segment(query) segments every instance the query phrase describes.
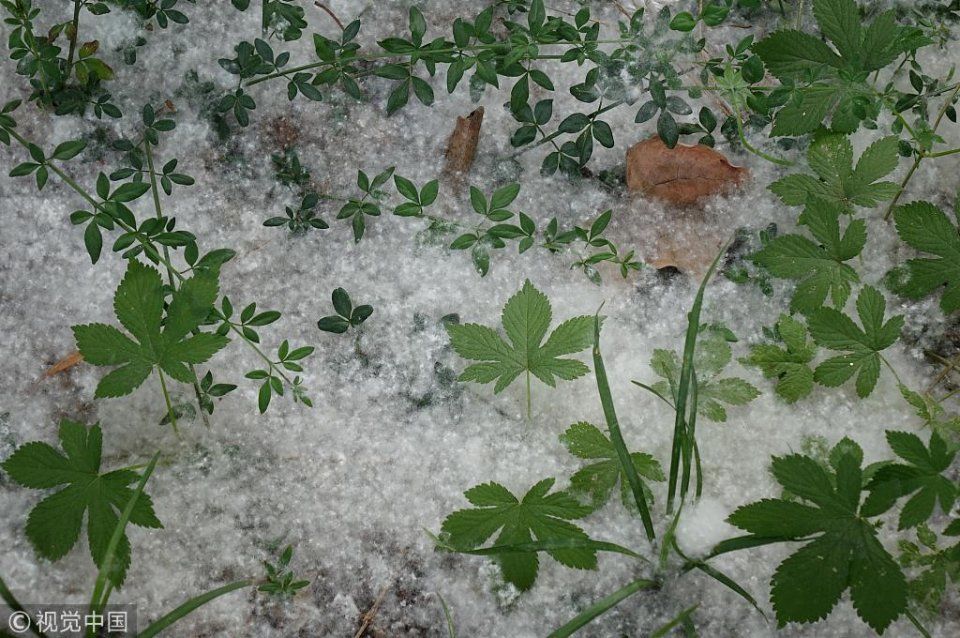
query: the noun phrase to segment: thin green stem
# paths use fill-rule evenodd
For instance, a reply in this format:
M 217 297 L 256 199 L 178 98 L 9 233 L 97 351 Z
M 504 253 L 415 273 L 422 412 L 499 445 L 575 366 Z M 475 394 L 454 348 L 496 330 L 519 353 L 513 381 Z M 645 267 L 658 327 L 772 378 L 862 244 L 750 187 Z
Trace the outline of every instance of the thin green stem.
M 912 166 L 900 184 L 897 193 L 891 201 L 886 210 L 883 219 L 888 221 L 894 209 L 905 191 L 907 185 L 914 174 L 925 157 L 936 157 L 940 155 L 920 151 L 917 155 Z M 953 91 L 941 107 L 935 120 L 931 131 L 931 135 L 935 134 L 939 127 L 947 111 L 960 92 L 960 83 L 957 83 L 934 94 L 938 95 L 942 92 Z
M 508 159 L 513 159 L 525 153 L 546 143 L 551 143 L 554 139 L 566 133 L 562 131 L 558 130 L 553 133 L 544 137 L 537 142 L 524 147 L 508 156 Z M 603 107 L 595 112 L 591 117 L 591 120 L 626 103 L 622 101 L 615 101 Z
M 277 71 L 252 79 L 242 85 L 247 87 L 300 72 L 327 67 L 336 67 L 339 63 L 335 61 L 317 61 Z M 494 50 L 508 46 L 505 42 L 499 42 L 490 44 L 472 45 L 461 47 L 448 47 L 440 49 L 431 49 L 430 54 L 454 54 L 473 53 Z M 364 56 L 363 61 L 372 61 L 382 59 L 404 57 L 398 53 L 382 52 Z M 538 54 L 536 55 L 525 55 L 518 60 L 560 59 L 562 54 Z M 630 37 L 621 39 L 601 40 L 594 41 L 597 44 L 620 44 L 631 42 Z M 570 43 L 549 43 L 559 46 L 565 45 L 569 46 Z
M 152 458 L 146 469 L 141 476 L 136 488 L 126 504 L 117 522 L 104 553 L 92 593 L 89 608 L 91 612 L 101 612 L 109 600 L 109 596 L 113 589 L 111 574 L 119 545 L 125 529 L 135 506 L 155 468 L 160 453 L 156 452 Z
M 904 385 L 901 380 L 898 374 L 894 368 L 889 362 L 886 358 L 881 355 L 878 355 L 887 368 L 891 371 L 897 382 L 900 386 Z
M 155 169 L 151 143 L 145 138 L 143 142 L 150 177 L 151 191 L 157 220 L 163 218 L 157 175 Z M 202 399 L 202 392 L 199 385 L 194 364 L 187 365 L 194 378 L 192 385 L 200 414 L 205 426 L 209 428 L 209 421 L 203 408 Z M 162 249 L 168 277 L 168 282 L 171 288 L 176 290 L 175 268 L 173 268 L 168 248 L 165 244 Z M 195 329 L 192 334 L 199 334 Z
M 913 613 L 908 609 L 903 612 L 907 618 L 924 638 L 931 638 L 931 634 L 927 631 Z
M 531 388 L 531 375 L 529 369 L 526 372 L 526 392 L 527 414 L 527 419 L 528 421 L 532 420 L 532 411 Z
M 26 613 L 25 609 L 10 590 L 1 576 L 0 579 L 0 597 L 7 605 L 9 607 L 15 611 Z M 33 634 L 39 638 L 47 638 L 47 635 L 36 627 L 31 623 L 29 629 Z
M 960 153 L 960 148 L 956 148 L 948 150 L 933 153 L 929 153 L 925 156 L 929 158 L 934 158 L 946 156 L 955 154 Z
M 176 415 L 173 409 L 169 393 L 167 387 L 163 372 L 158 366 L 157 370 L 162 391 L 170 420 L 174 431 L 178 438 L 180 437 Z
M 72 21 L 72 34 L 68 33 L 70 44 L 66 63 L 65 76 L 66 80 L 69 80 L 72 71 L 78 38 L 79 22 L 81 10 L 83 4 L 83 0 L 74 0 L 74 9 Z
M 747 141 L 742 122 L 742 115 L 737 100 L 733 100 L 731 104 L 734 110 L 738 134 L 740 141 L 746 150 L 766 160 L 778 165 L 785 166 L 794 166 L 795 162 L 781 158 L 778 158 L 767 154 L 754 147 Z

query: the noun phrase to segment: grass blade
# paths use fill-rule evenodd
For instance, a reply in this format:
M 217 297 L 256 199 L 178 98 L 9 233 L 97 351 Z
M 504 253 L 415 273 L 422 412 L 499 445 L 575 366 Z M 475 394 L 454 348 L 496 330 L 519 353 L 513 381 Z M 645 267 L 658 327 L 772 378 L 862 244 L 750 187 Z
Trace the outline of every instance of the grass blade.
M 646 560 L 643 556 L 629 549 L 618 544 L 590 539 L 579 539 L 571 538 L 503 544 L 482 548 L 464 549 L 456 547 L 446 543 L 437 536 L 427 531 L 429 535 L 439 549 L 455 553 L 486 556 L 508 553 L 524 553 L 573 549 L 584 549 L 617 553 L 640 559 Z
M 594 328 L 595 340 L 593 350 L 594 369 L 599 393 L 612 444 L 615 449 L 640 513 L 644 528 L 648 539 L 653 540 L 655 536 L 652 520 L 642 487 L 642 483 L 631 458 L 621 433 L 612 398 L 600 349 L 600 331 L 601 321 L 598 313 L 595 317 Z
M 715 545 L 713 549 L 704 559 L 709 559 L 727 553 L 775 543 L 803 541 L 802 539 L 787 537 L 767 537 L 752 535 L 746 535 L 725 540 Z
M 159 451 L 153 457 L 141 476 L 136 489 L 123 510 L 107 546 L 103 561 L 97 576 L 90 604 L 90 611 L 100 613 L 108 601 L 110 589 L 106 587 L 115 556 L 116 550 L 122 537 L 137 500 L 143 492 L 146 484 L 153 472 L 159 457 Z
M 505 553 L 512 553 L 554 551 L 568 549 L 584 549 L 617 553 L 641 559 L 644 557 L 629 549 L 613 543 L 588 539 L 556 539 L 544 541 L 535 541 L 520 543 L 497 545 L 489 547 L 465 550 L 452 549 L 458 553 L 477 555 L 493 555 Z
M 638 579 L 598 601 L 579 614 L 570 621 L 550 634 L 547 638 L 567 638 L 592 621 L 618 604 L 625 599 L 638 591 L 655 588 L 660 585 L 655 581 L 646 579 Z
M 151 638 L 203 605 L 219 597 L 236 590 L 253 585 L 255 581 L 249 580 L 241 580 L 210 591 L 190 599 L 159 619 L 150 624 L 144 631 L 138 634 L 138 638 Z
M 434 592 L 436 595 L 441 605 L 444 615 L 447 627 L 448 638 L 457 638 L 457 635 L 453 619 L 452 614 L 445 600 L 439 592 Z
M 0 577 L 0 597 L 12 610 L 20 612 L 27 613 L 23 606 L 22 606 L 8 587 L 2 577 Z M 31 632 L 39 638 L 47 638 L 46 634 L 37 628 L 31 622 L 30 627 Z M 5 632 L 4 635 L 10 635 Z
M 691 471 L 696 441 L 695 435 L 698 399 L 698 382 L 695 368 L 691 366 L 691 379 L 689 409 L 689 416 L 686 422 L 686 430 L 683 438 L 682 457 L 682 468 L 680 492 L 680 497 L 682 501 L 688 492 L 692 472 Z
M 703 561 L 691 559 L 684 554 L 680 548 L 675 537 L 672 541 L 674 549 L 678 555 L 686 561 L 681 570 L 681 573 L 686 573 L 694 569 L 698 569 L 713 578 L 739 595 L 752 605 L 760 614 L 766 618 L 765 614 L 758 604 L 754 597 L 744 588 L 731 578 Z
M 655 389 L 651 386 L 635 380 L 631 380 L 631 383 L 641 388 L 646 390 L 659 398 L 668 405 L 669 405 L 671 409 L 675 409 L 674 404 L 669 399 L 665 397 Z
M 751 594 L 744 588 L 731 578 L 706 563 L 700 562 L 696 562 L 693 567 L 702 571 L 730 589 L 739 595 L 752 605 L 762 616 L 766 617 L 765 614 Z
M 693 361 L 699 329 L 700 317 L 706 285 L 715 271 L 720 260 L 726 251 L 726 244 L 715 257 L 702 281 L 695 297 L 693 305 L 687 316 L 688 322 L 685 338 L 680 377 L 677 392 L 676 411 L 668 483 L 667 513 L 672 513 L 677 490 L 680 459 L 687 432 L 686 418 L 687 412 L 687 404 L 693 370 Z
M 669 633 L 673 629 L 689 620 L 691 615 L 699 607 L 698 603 L 683 610 L 673 619 L 650 634 L 649 638 L 661 638 Z

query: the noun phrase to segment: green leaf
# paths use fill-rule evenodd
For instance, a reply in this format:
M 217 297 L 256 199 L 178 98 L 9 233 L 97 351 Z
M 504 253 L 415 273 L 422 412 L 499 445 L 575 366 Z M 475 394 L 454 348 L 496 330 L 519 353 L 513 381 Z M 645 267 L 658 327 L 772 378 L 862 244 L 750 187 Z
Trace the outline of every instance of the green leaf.
M 684 11 L 675 15 L 670 22 L 669 25 L 672 30 L 683 32 L 687 32 L 692 31 L 695 26 L 697 21 L 691 13 L 686 11 Z
M 861 399 L 868 396 L 874 388 L 879 377 L 881 362 L 880 351 L 890 347 L 899 337 L 904 321 L 902 316 L 892 317 L 884 323 L 885 301 L 881 293 L 873 287 L 865 286 L 859 294 L 856 305 L 863 328 L 858 327 L 851 318 L 836 309 L 828 308 L 819 309 L 810 315 L 809 324 L 810 333 L 818 344 L 829 349 L 846 352 L 847 354 L 829 359 L 821 363 L 814 372 L 815 380 L 823 385 L 834 387 L 841 385 L 857 373 L 856 390 Z
M 852 133 L 858 128 L 861 120 L 877 118 L 881 104 L 868 80 L 869 74 L 893 62 L 902 54 L 913 51 L 932 42 L 916 28 L 897 26 L 894 11 L 881 12 L 865 30 L 855 0 L 815 0 L 813 10 L 823 36 L 837 48 L 835 52 L 818 37 L 793 30 L 777 31 L 754 45 L 753 49 L 765 63 L 770 72 L 791 88 L 792 99 L 776 113 L 772 135 L 798 135 L 813 132 L 829 117 L 832 129 L 837 132 Z
M 118 521 L 118 512 L 125 508 L 134 492 L 128 486 L 139 479 L 139 474 L 129 470 L 119 470 L 101 474 L 102 432 L 98 424 L 88 428 L 77 422 L 62 420 L 58 429 L 62 453 L 46 443 L 32 442 L 20 446 L 2 465 L 3 470 L 21 486 L 37 489 L 64 488 L 41 500 L 30 512 L 26 526 L 27 536 L 39 554 L 50 560 L 58 560 L 68 553 L 78 540 L 86 513 L 88 545 L 95 564 L 99 567 L 104 559 L 105 551 Z M 159 528 L 163 526 L 155 515 L 149 495 L 140 494 L 129 521 L 143 527 Z M 116 567 L 109 572 L 115 587 L 122 585 L 130 559 L 130 544 L 125 534 L 121 538 L 115 557 Z
M 781 315 L 777 323 L 777 332 L 785 347 L 769 344 L 752 345 L 749 357 L 742 359 L 742 364 L 759 366 L 765 377 L 777 380 L 776 393 L 788 402 L 792 403 L 808 395 L 812 391 L 814 380 L 814 373 L 809 364 L 814 357 L 816 347 L 808 341 L 806 329 L 802 323 L 787 315 Z
M 841 66 L 841 59 L 828 46 L 815 36 L 794 30 L 782 30 L 775 32 L 754 45 L 753 50 L 763 61 L 769 72 L 780 79 L 799 78 L 811 73 L 816 74 L 821 73 L 824 66 L 837 67 Z
M 519 193 L 520 187 L 520 183 L 513 183 L 496 190 L 492 195 L 490 201 L 490 210 L 495 210 L 504 208 L 514 201 Z
M 844 59 L 851 60 L 855 59 L 860 55 L 862 47 L 861 43 L 862 39 L 861 22 L 859 10 L 854 0 L 816 0 L 813 4 L 813 12 L 822 32 L 834 45 Z
M 866 149 L 854 168 L 852 147 L 848 138 L 840 135 L 826 135 L 812 143 L 808 152 L 808 161 L 816 176 L 801 174 L 789 175 L 771 184 L 770 189 L 789 205 L 804 205 L 811 198 L 817 198 L 839 207 L 845 212 L 853 212 L 855 206 L 872 207 L 895 196 L 898 188 L 894 183 L 876 181 L 895 170 L 899 161 L 897 136 L 890 136 L 879 139 Z
M 504 487 L 496 483 L 487 483 L 476 486 L 465 492 L 465 496 L 476 507 L 456 511 L 448 515 L 441 526 L 442 539 L 455 549 L 467 550 L 482 546 L 494 533 L 500 532 L 493 542 L 494 546 L 523 544 L 540 541 L 589 540 L 588 534 L 568 521 L 582 518 L 591 512 L 591 508 L 580 504 L 568 492 L 560 491 L 549 493 L 556 480 L 548 477 L 534 485 L 520 500 Z M 504 579 L 522 591 L 530 589 L 534 583 L 538 572 L 539 560 L 536 551 L 497 554 L 494 560 L 499 564 Z M 577 548 L 550 550 L 548 554 L 563 565 L 580 569 L 595 569 L 597 565 L 596 549 L 581 547 Z
M 84 150 L 87 144 L 86 140 L 74 140 L 61 143 L 54 150 L 51 157 L 58 160 L 68 160 L 74 157 Z
M 740 507 L 728 518 L 732 524 L 751 533 L 756 538 L 802 539 L 806 544 L 782 562 L 772 578 L 771 600 L 781 627 L 790 622 L 813 622 L 825 619 L 848 588 L 858 616 L 878 633 L 882 633 L 906 609 L 907 586 L 904 576 L 894 560 L 876 538 L 877 531 L 861 505 L 862 485 L 862 453 L 858 456 L 859 446 L 839 454 L 834 472 L 810 457 L 797 454 L 773 458 L 773 474 L 782 487 L 812 504 L 799 503 L 780 499 L 766 499 Z
M 908 278 L 900 290 L 905 296 L 918 299 L 945 285 L 939 305 L 945 314 L 960 309 L 960 239 L 957 228 L 939 208 L 927 202 L 917 201 L 896 208 L 893 214 L 900 239 L 919 252 L 935 255 L 939 258 L 915 258 L 907 261 Z
M 523 372 L 529 372 L 550 387 L 555 387 L 556 379 L 571 380 L 586 374 L 589 370 L 583 362 L 561 356 L 581 351 L 593 345 L 592 316 L 581 316 L 570 319 L 559 325 L 544 343 L 553 316 L 548 298 L 526 280 L 521 290 L 508 300 L 502 314 L 502 323 L 509 341 L 505 341 L 494 329 L 476 324 L 445 324 L 453 347 L 462 358 L 482 362 L 469 365 L 458 378 L 462 381 L 472 381 L 483 384 L 496 381 L 494 392 L 499 393 L 508 386 Z
M 597 427 L 584 421 L 572 425 L 560 436 L 560 440 L 572 454 L 582 459 L 599 461 L 582 467 L 570 479 L 570 492 L 590 495 L 592 508 L 598 508 L 605 504 L 619 481 L 622 501 L 627 508 L 636 513 L 637 508 L 629 489 L 628 483 L 615 448 L 607 436 Z M 663 481 L 665 478 L 659 462 L 651 455 L 643 453 L 632 453 L 630 457 L 638 474 L 651 481 Z M 642 485 L 647 499 L 652 501 L 653 497 L 646 485 Z
M 931 433 L 929 447 L 925 446 L 919 437 L 911 432 L 887 431 L 886 437 L 891 449 L 907 464 L 889 464 L 878 469 L 867 488 L 873 493 L 893 494 L 897 497 L 913 495 L 903 506 L 899 520 L 899 530 L 915 527 L 930 519 L 938 499 L 943 513 L 949 513 L 953 507 L 957 494 L 957 488 L 951 480 L 942 474 L 949 469 L 956 455 L 956 450 L 950 450 L 942 438 L 935 432 Z
M 866 240 L 865 223 L 860 220 L 851 221 L 841 236 L 840 231 L 840 216 L 836 206 L 818 198 L 811 198 L 799 221 L 809 228 L 817 242 L 796 234 L 780 235 L 771 240 L 759 251 L 751 256 L 751 260 L 763 267 L 776 277 L 791 279 L 798 283 L 791 300 L 790 310 L 807 314 L 821 308 L 829 297 L 836 307 L 842 307 L 848 298 L 853 284 L 860 280 L 857 272 L 845 263 L 860 254 Z
M 728 417 L 724 405 L 745 405 L 760 395 L 760 391 L 744 380 L 736 377 L 721 377 L 720 375 L 732 359 L 732 351 L 720 333 L 711 332 L 699 335 L 694 357 L 693 366 L 697 373 L 697 413 L 712 421 L 725 422 Z M 665 379 L 650 387 L 662 398 L 669 400 L 675 405 L 677 400 L 681 373 L 680 359 L 675 352 L 662 349 L 655 349 L 650 364 L 655 374 Z
M 90 364 L 106 366 L 121 366 L 102 378 L 95 393 L 96 397 L 117 397 L 130 393 L 144 382 L 154 368 L 158 367 L 178 381 L 189 383 L 196 379 L 186 364 L 203 363 L 228 343 L 227 337 L 211 333 L 192 334 L 207 316 L 218 294 L 218 285 L 215 273 L 207 271 L 184 281 L 179 289 L 173 293 L 167 309 L 165 326 L 161 329 L 164 303 L 161 275 L 155 270 L 132 259 L 114 297 L 114 307 L 117 318 L 133 337 L 129 337 L 116 328 L 102 324 L 76 325 L 73 329 L 78 349 Z

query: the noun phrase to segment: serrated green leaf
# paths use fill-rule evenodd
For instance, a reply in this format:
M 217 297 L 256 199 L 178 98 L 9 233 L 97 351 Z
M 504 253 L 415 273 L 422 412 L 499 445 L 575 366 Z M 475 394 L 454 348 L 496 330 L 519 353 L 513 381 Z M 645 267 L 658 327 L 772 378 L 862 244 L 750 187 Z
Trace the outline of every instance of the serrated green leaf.
M 940 302 L 941 309 L 948 314 L 960 308 L 960 236 L 958 230 L 943 211 L 929 202 L 917 201 L 896 208 L 894 215 L 896 227 L 901 240 L 920 252 L 935 255 L 939 258 L 916 258 L 907 260 L 908 278 L 900 291 L 909 298 L 921 298 L 945 285 Z
M 218 294 L 218 285 L 215 273 L 206 271 L 184 281 L 179 290 L 174 292 L 167 309 L 165 324 L 162 329 L 164 298 L 160 273 L 132 259 L 114 297 L 114 307 L 117 318 L 135 339 L 129 338 L 116 328 L 102 324 L 76 325 L 73 329 L 78 348 L 86 360 L 95 365 L 120 366 L 101 379 L 95 394 L 99 397 L 116 397 L 129 394 L 143 383 L 156 366 L 178 381 L 188 383 L 196 380 L 186 365 L 204 362 L 228 343 L 227 337 L 212 333 L 201 333 L 189 336 L 207 316 Z
M 935 432 L 931 433 L 929 447 L 924 445 L 917 435 L 908 432 L 886 431 L 886 437 L 889 445 L 896 455 L 904 460 L 907 464 L 890 464 L 880 468 L 875 474 L 868 487 L 871 491 L 886 490 L 887 494 L 893 493 L 898 497 L 913 495 L 904 505 L 899 518 L 899 529 L 912 528 L 925 522 L 932 514 L 938 499 L 944 513 L 950 512 L 957 496 L 957 488 L 951 480 L 941 474 L 949 469 L 956 454 L 956 450 L 949 450 L 943 439 Z
M 496 381 L 494 392 L 499 393 L 508 386 L 523 372 L 529 372 L 551 387 L 556 386 L 556 378 L 572 380 L 590 371 L 582 362 L 560 356 L 580 352 L 593 344 L 592 318 L 588 316 L 575 317 L 559 325 L 544 343 L 552 315 L 549 299 L 527 280 L 520 291 L 507 301 L 502 314 L 502 321 L 509 343 L 502 338 L 494 329 L 475 324 L 445 324 L 453 347 L 462 358 L 482 362 L 469 365 L 458 378 L 462 381 L 488 383 Z
M 776 392 L 790 404 L 806 396 L 812 391 L 814 380 L 814 373 L 809 364 L 813 359 L 816 347 L 808 341 L 805 325 L 787 315 L 781 315 L 777 324 L 777 331 L 786 348 L 771 344 L 761 344 L 753 346 L 749 356 L 741 360 L 744 364 L 758 366 L 767 378 L 773 378 L 777 380 Z
M 699 337 L 695 353 L 694 368 L 697 372 L 697 413 L 712 421 L 725 422 L 728 416 L 723 404 L 734 405 L 746 405 L 761 393 L 745 380 L 734 377 L 719 377 L 731 360 L 732 354 L 729 346 L 720 333 L 711 332 Z M 680 360 L 677 354 L 669 350 L 655 349 L 650 363 L 652 370 L 666 381 L 653 384 L 650 388 L 663 398 L 669 398 L 676 405 L 681 368 Z
M 823 361 L 815 371 L 815 380 L 821 384 L 833 387 L 841 385 L 857 373 L 857 393 L 862 398 L 868 396 L 874 388 L 879 376 L 881 361 L 879 352 L 889 347 L 898 339 L 904 321 L 902 316 L 892 317 L 884 323 L 885 301 L 881 293 L 873 287 L 867 286 L 859 294 L 856 305 L 863 328 L 858 327 L 851 318 L 839 311 L 831 308 L 821 308 L 810 315 L 809 324 L 810 333 L 818 344 L 826 348 L 849 353 Z
M 597 427 L 589 423 L 581 422 L 572 425 L 561 435 L 560 440 L 572 454 L 582 459 L 599 461 L 580 468 L 570 479 L 570 492 L 590 495 L 592 508 L 599 508 L 607 502 L 619 482 L 621 489 L 621 498 L 625 506 L 633 512 L 637 512 L 637 508 L 632 496 L 616 450 L 607 436 Z M 651 481 L 661 481 L 665 480 L 661 466 L 655 458 L 646 453 L 632 453 L 630 456 L 639 475 Z M 647 499 L 652 502 L 652 494 L 646 485 L 642 484 Z
M 775 572 L 771 582 L 771 599 L 780 627 L 789 622 L 813 622 L 826 618 L 847 588 L 859 617 L 880 634 L 906 609 L 907 583 L 897 564 L 876 538 L 877 531 L 861 504 L 862 490 L 862 456 L 848 450 L 838 456 L 834 473 L 811 457 L 797 454 L 774 458 L 772 470 L 776 479 L 786 490 L 813 504 L 809 505 L 781 499 L 765 499 L 739 508 L 728 518 L 731 523 L 751 533 L 753 538 L 804 539 L 806 544 L 781 563 Z
M 577 526 L 567 521 L 582 518 L 592 511 L 564 491 L 549 493 L 555 481 L 549 477 L 535 484 L 522 499 L 518 499 L 503 486 L 495 483 L 482 484 L 468 490 L 465 495 L 475 508 L 455 511 L 446 517 L 441 527 L 442 539 L 455 549 L 470 550 L 482 545 L 499 530 L 494 545 L 513 545 L 537 541 L 589 540 L 587 534 Z M 530 589 L 534 583 L 539 570 L 539 560 L 536 552 L 518 552 L 500 554 L 495 557 L 505 580 L 523 591 Z M 546 553 L 562 564 L 579 569 L 595 569 L 597 565 L 596 550 L 587 548 L 554 549 Z
M 140 478 L 134 471 L 120 470 L 101 474 L 102 432 L 97 424 L 89 428 L 77 422 L 65 420 L 60 422 L 59 435 L 62 453 L 46 443 L 33 442 L 20 446 L 2 465 L 3 470 L 18 484 L 35 489 L 47 489 L 66 486 L 45 498 L 30 511 L 26 526 L 27 536 L 39 554 L 50 560 L 57 560 L 67 554 L 77 542 L 86 513 L 88 545 L 95 564 L 99 567 L 104 559 L 105 551 L 118 520 L 117 512 L 122 511 L 133 494 L 128 486 Z M 130 522 L 143 527 L 163 527 L 154 512 L 150 497 L 142 493 L 134 507 Z M 117 568 L 111 570 L 110 577 L 116 587 L 122 585 L 130 559 L 130 545 L 124 534 L 114 558 Z
M 808 152 L 808 161 L 816 176 L 800 174 L 790 175 L 771 184 L 770 189 L 781 197 L 784 202 L 791 205 L 803 205 L 811 198 L 817 198 L 852 213 L 855 206 L 872 207 L 894 196 L 899 188 L 894 183 L 876 181 L 895 170 L 899 161 L 897 136 L 889 136 L 877 140 L 864 151 L 855 167 L 853 163 L 853 150 L 848 137 L 840 135 L 826 135 L 812 143 Z

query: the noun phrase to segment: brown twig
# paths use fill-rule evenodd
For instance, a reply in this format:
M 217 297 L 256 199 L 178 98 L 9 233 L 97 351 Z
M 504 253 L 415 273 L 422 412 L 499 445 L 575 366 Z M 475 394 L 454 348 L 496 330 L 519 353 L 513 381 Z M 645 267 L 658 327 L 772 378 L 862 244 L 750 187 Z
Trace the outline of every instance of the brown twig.
M 632 16 L 624 6 L 618 1 L 614 0 L 613 4 L 621 14 L 625 16 L 629 20 Z
M 387 592 L 393 584 L 392 578 L 381 590 L 373 604 L 369 610 L 362 615 L 362 623 L 354 638 L 361 638 L 363 634 L 375 617 L 382 602 Z
M 341 30 L 344 30 L 344 25 L 334 12 L 324 4 L 320 2 L 315 2 L 315 6 L 321 9 L 325 12 L 331 17 Z
M 938 374 L 924 392 L 928 395 L 953 371 L 960 365 L 960 358 L 956 358 L 951 360 L 943 357 L 931 351 L 927 351 L 926 355 L 934 359 L 944 367 Z

